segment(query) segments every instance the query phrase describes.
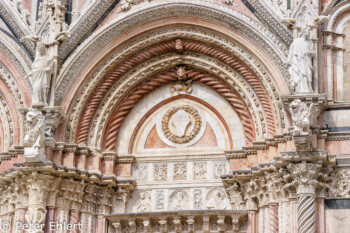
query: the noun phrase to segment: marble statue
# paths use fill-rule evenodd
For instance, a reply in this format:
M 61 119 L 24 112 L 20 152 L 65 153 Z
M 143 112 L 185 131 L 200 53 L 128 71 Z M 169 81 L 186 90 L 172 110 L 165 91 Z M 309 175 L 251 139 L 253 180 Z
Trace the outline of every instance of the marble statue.
M 50 88 L 54 67 L 54 61 L 53 57 L 49 54 L 47 49 L 45 45 L 39 42 L 37 48 L 38 53 L 32 66 L 32 73 L 31 73 L 33 89 L 32 100 L 32 105 L 48 105 L 48 99 Z
M 294 89 L 296 93 L 313 93 L 312 85 L 313 69 L 312 63 L 312 59 L 314 55 L 313 43 L 310 38 L 310 27 L 306 25 L 302 30 L 299 38 L 295 39 L 291 45 L 289 51 L 288 60 L 290 79 L 291 84 Z
M 40 161 L 44 160 L 45 156 L 44 142 L 45 118 L 41 112 L 37 109 L 33 108 L 30 108 L 26 115 L 26 119 L 28 130 L 24 137 L 24 154 L 26 158 L 26 160 L 36 161 Z

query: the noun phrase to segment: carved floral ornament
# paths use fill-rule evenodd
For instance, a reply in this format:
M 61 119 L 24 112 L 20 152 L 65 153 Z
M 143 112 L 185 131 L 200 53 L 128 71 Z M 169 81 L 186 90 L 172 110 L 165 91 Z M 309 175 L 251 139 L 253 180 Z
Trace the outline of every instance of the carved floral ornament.
M 178 144 L 183 144 L 191 141 L 199 132 L 201 128 L 202 121 L 198 111 L 189 105 L 180 106 L 174 107 L 168 110 L 164 115 L 162 119 L 162 129 L 165 136 L 171 141 Z M 188 133 L 186 133 L 191 124 L 194 124 L 192 130 Z

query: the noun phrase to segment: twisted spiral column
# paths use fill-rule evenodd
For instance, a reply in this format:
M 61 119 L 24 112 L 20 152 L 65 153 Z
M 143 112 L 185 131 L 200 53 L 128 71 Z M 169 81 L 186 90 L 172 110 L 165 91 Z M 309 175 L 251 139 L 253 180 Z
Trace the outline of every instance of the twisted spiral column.
M 270 233 L 278 233 L 279 231 L 279 226 L 278 209 L 278 204 L 276 203 L 271 203 L 273 204 L 269 204 L 269 217 Z
M 73 226 L 73 229 L 68 232 L 71 233 L 75 233 L 79 232 L 78 230 L 80 229 L 75 226 L 75 224 L 77 224 L 79 222 L 80 218 L 80 211 L 78 210 L 71 210 L 70 213 L 70 222 Z
M 298 198 L 297 206 L 298 224 L 298 233 L 315 233 L 316 231 L 316 226 L 315 205 L 315 196 L 305 195 L 300 195 Z

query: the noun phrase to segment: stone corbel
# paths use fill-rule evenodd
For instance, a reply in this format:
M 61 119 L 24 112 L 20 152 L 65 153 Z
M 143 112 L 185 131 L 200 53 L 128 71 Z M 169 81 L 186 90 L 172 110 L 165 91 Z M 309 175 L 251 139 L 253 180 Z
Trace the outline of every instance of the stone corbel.
M 48 138 L 53 138 L 55 130 L 63 121 L 66 116 L 64 112 L 60 106 L 53 106 L 51 107 L 44 107 L 40 109 L 45 117 L 45 121 L 46 125 L 45 130 L 45 137 Z
M 290 129 L 293 139 L 296 151 L 303 153 L 308 152 L 313 150 L 313 144 L 317 146 L 317 136 L 313 137 L 313 132 L 319 132 L 313 130 L 319 128 L 317 120 L 318 117 L 325 108 L 327 104 L 327 99 L 325 94 L 295 94 L 293 95 L 287 95 L 281 96 L 283 102 L 286 109 L 288 109 L 292 119 L 293 125 Z

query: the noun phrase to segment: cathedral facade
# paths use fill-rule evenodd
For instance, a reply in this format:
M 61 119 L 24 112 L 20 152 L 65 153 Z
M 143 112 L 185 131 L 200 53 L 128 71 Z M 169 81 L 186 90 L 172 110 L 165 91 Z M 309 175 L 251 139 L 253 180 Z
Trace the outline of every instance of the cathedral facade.
M 228 233 L 346 233 L 350 227 L 350 66 L 350 0 L 0 0 L 0 233 L 144 233 L 149 232 Z

